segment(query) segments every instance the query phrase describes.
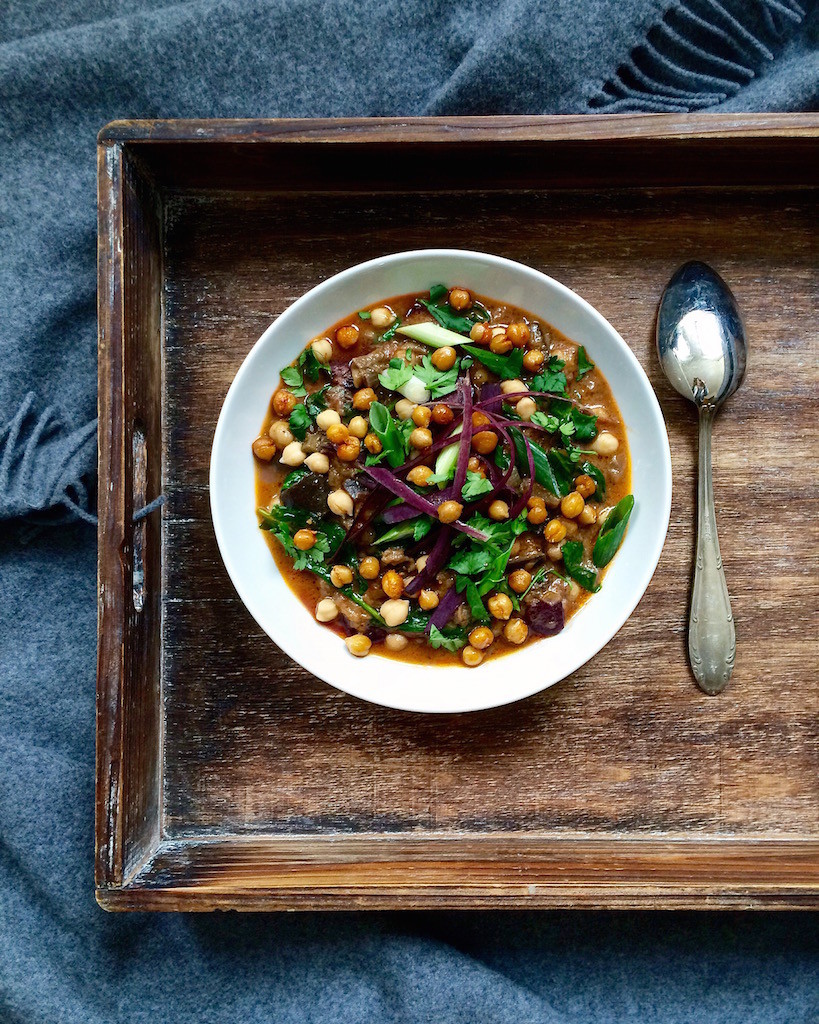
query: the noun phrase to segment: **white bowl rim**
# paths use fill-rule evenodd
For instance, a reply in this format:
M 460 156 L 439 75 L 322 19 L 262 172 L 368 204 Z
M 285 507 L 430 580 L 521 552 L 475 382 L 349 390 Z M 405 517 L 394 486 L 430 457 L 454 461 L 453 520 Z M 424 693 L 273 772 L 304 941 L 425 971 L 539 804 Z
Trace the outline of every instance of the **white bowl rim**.
M 215 428 L 210 461 L 209 486 L 212 521 L 220 553 L 229 576 L 242 602 L 261 628 L 279 648 L 308 671 L 335 688 L 366 701 L 397 710 L 425 713 L 459 713 L 484 710 L 523 700 L 563 680 L 600 652 L 630 617 L 648 587 L 661 556 L 670 518 L 672 482 L 670 448 L 662 412 L 648 377 L 633 352 L 612 325 L 587 300 L 552 277 L 517 261 L 484 252 L 461 249 L 432 248 L 400 251 L 358 263 L 319 283 L 289 305 L 251 347 L 230 385 Z M 235 449 L 225 450 L 225 441 L 233 407 L 259 355 L 273 336 L 282 334 L 290 321 L 326 292 L 372 270 L 405 261 L 460 259 L 503 267 L 553 291 L 581 311 L 608 335 L 640 386 L 645 411 L 656 428 L 661 458 L 652 482 L 659 514 L 649 550 L 644 552 L 642 564 L 615 619 L 589 646 L 583 645 L 556 678 L 528 683 L 476 700 L 436 698 L 421 702 L 403 693 L 395 694 L 374 692 L 372 685 L 364 685 L 333 672 L 334 661 L 318 661 L 308 644 L 299 643 L 299 637 L 271 629 L 256 595 L 247 587 L 235 561 L 231 533 L 224 507 L 226 496 L 220 486 L 220 469 L 222 457 L 235 457 Z M 532 647 L 542 649 L 557 638 L 545 638 L 487 662 L 477 669 L 434 667 L 433 672 L 472 675 L 494 666 L 495 670 L 509 665 Z M 413 674 L 430 670 L 426 665 L 370 657 L 366 659 L 348 659 L 348 664 L 359 665 L 376 660 L 383 666 L 398 665 Z M 593 595 L 569 621 L 563 634 L 600 595 Z M 315 629 L 339 639 L 315 621 L 304 608 L 306 618 Z M 607 572 L 607 579 L 626 546 L 629 533 Z M 548 313 L 536 313 L 539 318 L 551 324 Z M 250 493 L 247 506 L 257 520 Z M 613 387 L 612 391 L 625 419 L 622 406 Z M 298 598 L 290 592 L 294 602 L 303 608 Z M 337 320 L 349 314 L 349 310 L 339 313 Z M 272 556 L 269 561 L 279 575 Z M 347 652 L 337 665 L 344 665 Z M 576 338 L 569 338 L 576 344 L 584 343 Z

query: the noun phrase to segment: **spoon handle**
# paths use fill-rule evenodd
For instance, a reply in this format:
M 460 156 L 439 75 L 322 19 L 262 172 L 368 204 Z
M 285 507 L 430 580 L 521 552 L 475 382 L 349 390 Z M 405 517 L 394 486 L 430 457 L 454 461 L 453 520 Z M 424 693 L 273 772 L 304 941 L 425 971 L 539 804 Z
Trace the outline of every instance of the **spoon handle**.
M 712 406 L 702 405 L 699 413 L 698 537 L 689 626 L 689 658 L 698 685 L 706 693 L 712 695 L 721 692 L 728 684 L 734 665 L 736 645 L 734 624 L 718 541 L 713 492 L 711 457 L 712 428 L 715 411 Z

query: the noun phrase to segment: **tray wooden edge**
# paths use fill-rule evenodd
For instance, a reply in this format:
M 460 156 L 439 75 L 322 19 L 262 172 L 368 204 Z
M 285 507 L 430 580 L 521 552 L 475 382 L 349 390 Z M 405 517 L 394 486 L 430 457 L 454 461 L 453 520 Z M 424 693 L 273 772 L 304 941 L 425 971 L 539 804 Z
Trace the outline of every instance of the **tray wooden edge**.
M 545 908 L 636 909 L 814 909 L 819 906 L 819 841 L 799 839 L 727 839 L 693 841 L 683 838 L 546 839 L 517 835 L 446 838 L 428 835 L 411 837 L 366 836 L 322 838 L 299 836 L 257 839 L 165 840 L 149 863 L 126 886 L 97 886 L 96 899 L 105 910 L 237 910 Z

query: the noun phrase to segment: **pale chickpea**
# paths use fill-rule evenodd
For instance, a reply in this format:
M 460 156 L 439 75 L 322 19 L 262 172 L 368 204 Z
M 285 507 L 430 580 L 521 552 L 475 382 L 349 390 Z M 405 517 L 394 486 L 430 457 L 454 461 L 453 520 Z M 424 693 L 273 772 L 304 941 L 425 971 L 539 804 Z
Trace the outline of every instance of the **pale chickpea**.
M 597 519 L 598 524 L 603 525 L 612 511 L 613 509 L 612 505 L 598 510 Z
M 417 559 L 415 564 L 417 573 L 423 572 L 426 566 L 428 559 L 429 555 L 423 555 Z
M 619 442 L 616 436 L 607 431 L 601 431 L 589 447 L 602 456 L 610 456 L 616 453 L 619 447 Z
M 528 386 L 520 379 L 513 379 L 501 382 L 501 392 L 504 394 L 512 394 L 521 392 L 525 392 L 529 390 Z
M 385 638 L 385 645 L 389 651 L 398 652 L 404 650 L 408 645 L 409 641 L 405 636 L 399 633 L 389 633 Z
M 369 428 L 367 420 L 362 416 L 355 416 L 349 421 L 348 428 L 350 434 L 360 439 L 364 439 L 366 436 Z
M 517 414 L 522 420 L 527 421 L 531 420 L 532 415 L 537 411 L 537 405 L 534 399 L 530 398 L 522 398 L 517 403 L 515 410 Z
M 288 444 L 294 440 L 294 436 L 289 428 L 288 422 L 284 420 L 276 420 L 270 426 L 268 432 L 269 436 L 279 448 L 283 449 Z
M 341 417 L 337 411 L 330 409 L 325 409 L 318 414 L 316 418 L 316 423 L 319 428 L 326 432 L 330 427 L 341 423 Z
M 336 332 L 336 342 L 344 349 L 348 349 L 354 347 L 357 343 L 359 336 L 359 330 L 358 326 L 354 324 L 350 324 L 339 328 Z
M 438 349 L 432 354 L 431 361 L 434 367 L 441 371 L 448 371 L 454 366 L 457 356 L 455 349 L 449 346 L 445 346 Z
M 341 516 L 346 515 L 352 515 L 354 506 L 353 500 L 350 494 L 345 490 L 340 488 L 332 492 L 328 497 L 327 502 L 329 510 L 334 514 Z
M 403 421 L 411 418 L 414 410 L 416 408 L 416 404 L 408 399 L 402 398 L 396 402 L 394 409 L 396 416 Z
M 326 474 L 329 470 L 329 459 L 324 453 L 316 452 L 310 455 L 306 458 L 304 463 L 306 467 L 316 474 Z
M 489 612 L 495 619 L 502 620 L 508 620 L 512 614 L 513 606 L 511 600 L 507 594 L 495 594 L 489 598 L 487 605 Z
M 374 328 L 380 329 L 388 327 L 395 320 L 395 313 L 388 307 L 382 306 L 374 308 L 371 312 L 370 322 Z
M 312 343 L 311 348 L 313 354 L 318 361 L 324 364 L 329 363 L 332 357 L 333 351 L 332 342 L 326 338 L 316 340 Z
M 474 647 L 467 645 L 462 649 L 461 656 L 463 663 L 468 667 L 475 667 L 481 664 L 484 658 L 483 652 L 474 648 Z
M 524 643 L 528 636 L 528 627 L 522 619 L 518 618 L 514 618 L 507 622 L 503 630 L 504 638 L 510 643 L 517 645 Z
M 360 634 L 356 634 L 345 639 L 345 644 L 349 652 L 356 657 L 364 657 L 368 655 L 372 646 L 372 642 L 366 635 Z
M 402 624 L 407 619 L 409 612 L 409 601 L 400 599 L 389 599 L 380 606 L 379 612 L 387 626 L 391 628 Z
M 315 612 L 316 619 L 320 622 L 329 622 L 334 620 L 339 614 L 337 604 L 330 598 L 324 598 L 318 602 Z
M 304 462 L 306 457 L 300 442 L 294 440 L 284 448 L 281 455 L 280 463 L 287 466 L 296 467 L 300 465 Z
M 353 573 L 349 566 L 341 565 L 335 565 L 331 570 L 330 576 L 332 584 L 338 588 L 350 584 L 353 578 Z
M 550 560 L 554 562 L 562 561 L 562 547 L 558 544 L 552 544 L 547 547 L 547 555 Z
M 276 443 L 268 436 L 262 435 L 253 441 L 252 446 L 253 453 L 260 461 L 269 462 L 273 459 L 277 451 Z
M 594 508 L 590 505 L 586 505 L 578 517 L 578 522 L 583 525 L 592 525 L 596 523 L 597 519 L 597 514 Z

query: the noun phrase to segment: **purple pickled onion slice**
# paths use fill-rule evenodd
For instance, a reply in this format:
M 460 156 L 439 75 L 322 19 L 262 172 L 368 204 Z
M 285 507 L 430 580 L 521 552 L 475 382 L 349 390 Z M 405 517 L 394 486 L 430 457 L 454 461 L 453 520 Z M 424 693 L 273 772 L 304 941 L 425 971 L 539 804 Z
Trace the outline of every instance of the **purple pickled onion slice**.
M 452 587 L 441 599 L 439 604 L 433 613 L 427 625 L 426 632 L 429 633 L 433 625 L 439 629 L 443 628 L 455 612 L 464 602 L 464 598 Z
M 460 437 L 457 462 L 453 485 L 454 494 L 460 496 L 466 479 L 467 468 L 471 447 L 472 431 L 472 387 L 468 371 L 466 376 L 459 384 L 459 389 L 463 399 L 463 427 Z
M 452 532 L 449 526 L 443 525 L 437 538 L 427 557 L 427 561 L 423 570 L 407 584 L 405 593 L 410 597 L 420 592 L 426 582 L 433 578 L 440 570 L 447 560 L 451 550 Z
M 420 496 L 408 485 L 392 474 L 389 470 L 379 467 L 364 467 L 364 472 L 368 474 L 385 489 L 401 499 L 421 513 L 437 518 L 437 506 L 427 499 Z M 485 541 L 489 539 L 487 535 L 459 521 L 455 521 L 451 526 L 476 540 Z
M 480 390 L 479 400 L 477 404 L 482 404 L 501 395 L 501 386 L 500 382 L 491 382 L 483 385 Z

